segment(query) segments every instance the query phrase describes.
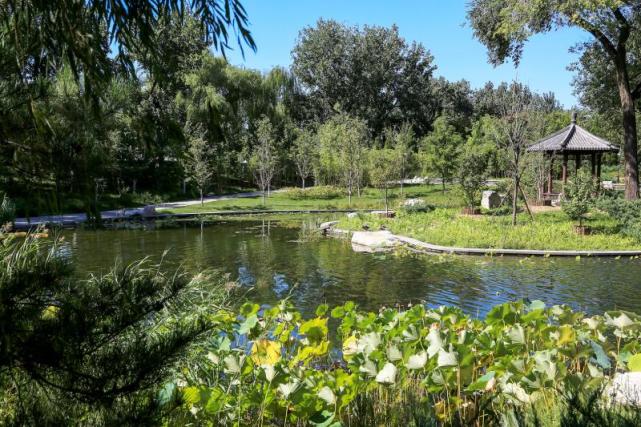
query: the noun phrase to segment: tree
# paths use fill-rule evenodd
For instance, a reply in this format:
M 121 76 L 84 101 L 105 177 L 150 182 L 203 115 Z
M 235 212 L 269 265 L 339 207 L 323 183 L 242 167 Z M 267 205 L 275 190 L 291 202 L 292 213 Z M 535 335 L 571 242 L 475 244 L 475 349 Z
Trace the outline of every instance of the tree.
M 188 140 L 188 145 L 186 163 L 186 170 L 188 175 L 194 182 L 199 192 L 202 207 L 204 204 L 204 193 L 211 180 L 213 175 L 212 164 L 212 158 L 211 149 L 201 129 L 196 128 L 186 130 L 186 136 Z
M 512 203 L 512 226 L 516 225 L 517 204 L 519 193 L 521 191 L 520 183 L 523 170 L 523 156 L 531 138 L 533 123 L 532 124 L 531 100 L 525 87 L 517 82 L 513 82 L 510 88 L 509 94 L 510 98 L 509 102 L 503 104 L 501 117 L 495 129 L 496 133 L 496 139 L 499 145 L 507 150 L 509 159 L 508 168 L 512 177 L 512 187 L 513 192 Z
M 309 130 L 304 130 L 299 133 L 294 142 L 292 149 L 292 157 L 295 164 L 298 176 L 301 178 L 302 188 L 305 188 L 306 179 L 312 175 L 314 166 L 316 162 L 318 141 L 316 135 Z
M 579 222 L 579 227 L 583 227 L 583 222 L 591 206 L 597 186 L 594 179 L 589 172 L 583 170 L 579 170 L 573 179 L 566 186 L 564 190 L 564 197 L 562 203 L 562 211 L 571 219 Z
M 638 192 L 637 132 L 635 102 L 641 98 L 641 82 L 634 82 L 631 78 L 630 56 L 628 50 L 630 39 L 638 34 L 641 21 L 641 3 L 630 0 L 577 0 L 544 2 L 515 0 L 472 0 L 469 5 L 468 16 L 477 38 L 488 47 L 490 63 L 501 64 L 510 57 L 518 64 L 525 43 L 532 34 L 547 32 L 555 28 L 566 26 L 579 27 L 590 33 L 600 46 L 600 52 L 614 70 L 621 111 L 624 134 L 625 178 L 626 186 L 625 195 L 627 199 L 637 199 Z
M 481 146 L 468 142 L 460 150 L 457 173 L 458 185 L 459 185 L 467 208 L 472 211 L 480 205 L 481 199 L 481 191 L 486 184 L 488 168 L 488 152 Z
M 369 177 L 372 185 L 383 190 L 386 216 L 389 210 L 388 195 L 388 191 L 390 184 L 399 179 L 399 158 L 397 154 L 393 149 L 385 148 L 379 149 L 370 149 L 368 154 L 369 160 Z
M 0 351 L 0 398 L 3 403 L 3 422 L 12 425 L 64 425 L 82 420 L 90 425 L 155 424 L 152 417 L 157 414 L 157 391 L 162 381 L 167 379 L 175 362 L 183 356 L 186 348 L 214 325 L 212 319 L 221 296 L 213 292 L 197 297 L 202 291 L 213 288 L 206 278 L 192 279 L 183 273 L 164 272 L 146 262 L 118 265 L 108 274 L 81 279 L 75 274 L 68 258 L 60 255 L 60 246 L 38 239 L 28 238 L 22 241 L 6 238 L 0 245 L 0 336 L 3 345 Z
M 92 90 L 113 75 L 113 68 L 109 58 L 111 45 L 117 48 L 116 60 L 133 73 L 132 52 L 147 50 L 153 52 L 158 46 L 155 31 L 159 22 L 174 14 L 183 17 L 188 10 L 201 24 L 206 40 L 223 53 L 229 48 L 229 29 L 234 29 L 241 50 L 243 42 L 255 50 L 255 44 L 247 27 L 248 19 L 246 12 L 239 0 L 154 0 L 143 2 L 129 0 L 114 2 L 103 0 L 94 0 L 79 2 L 72 0 L 51 2 L 7 0 L 0 5 L 0 29 L 13 37 L 3 37 L 15 50 L 13 72 L 20 73 L 30 66 L 32 60 L 48 65 L 55 69 L 62 59 L 68 63 L 77 77 L 83 79 L 87 92 L 94 96 L 99 94 Z M 32 39 L 33 45 L 28 46 L 43 54 L 37 59 L 25 55 L 25 39 L 29 38 L 35 25 L 39 36 Z
M 270 187 L 275 174 L 278 163 L 274 145 L 273 129 L 271 123 L 268 118 L 264 117 L 258 121 L 257 129 L 256 144 L 251 159 L 251 166 L 253 170 L 256 181 L 263 195 L 263 205 L 266 205 L 266 198 L 270 190 Z
M 397 163 L 399 167 L 400 192 L 403 196 L 404 181 L 407 177 L 408 171 L 412 168 L 413 154 L 412 150 L 415 145 L 416 139 L 412 127 L 408 123 L 404 123 L 398 131 L 388 131 L 386 137 L 389 141 L 385 144 L 389 148 L 393 148 L 397 157 Z
M 332 20 L 319 20 L 314 27 L 307 27 L 300 32 L 297 43 L 292 52 L 293 59 L 292 70 L 306 95 L 307 115 L 303 120 L 324 122 L 334 115 L 336 106 L 352 116 L 366 121 L 368 130 L 374 139 L 381 137 L 385 129 L 399 127 L 406 121 L 412 125 L 419 136 L 423 136 L 429 130 L 438 111 L 439 101 L 434 91 L 433 72 L 435 68 L 432 55 L 420 44 L 406 42 L 399 34 L 397 27 L 386 28 L 376 26 L 350 27 Z
M 443 191 L 445 193 L 445 185 L 452 177 L 456 169 L 457 160 L 459 149 L 463 142 L 463 138 L 448 121 L 447 117 L 441 116 L 434 123 L 434 130 L 422 140 L 421 155 L 424 171 L 427 173 L 435 173 L 441 178 Z
M 367 138 L 367 129 L 364 121 L 350 116 L 344 113 L 340 113 L 321 126 L 318 132 L 318 136 L 320 148 L 319 167 L 321 176 L 332 179 L 331 183 L 339 182 L 346 187 L 348 195 L 348 202 L 350 206 L 353 193 L 355 188 L 360 193 L 366 159 L 365 150 Z

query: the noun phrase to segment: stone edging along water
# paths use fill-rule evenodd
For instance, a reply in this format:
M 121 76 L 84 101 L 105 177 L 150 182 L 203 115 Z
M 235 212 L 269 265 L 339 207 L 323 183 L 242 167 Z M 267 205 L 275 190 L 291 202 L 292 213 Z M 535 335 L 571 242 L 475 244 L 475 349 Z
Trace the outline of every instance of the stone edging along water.
M 331 235 L 347 236 L 352 235 L 352 243 L 358 246 L 366 246 L 373 250 L 388 250 L 399 244 L 403 244 L 424 253 L 432 253 L 466 255 L 501 256 L 531 256 L 554 257 L 619 257 L 623 256 L 628 257 L 641 256 L 641 250 L 539 250 L 517 249 L 496 249 L 474 248 L 456 247 L 437 245 L 421 241 L 410 237 L 392 234 L 388 231 L 359 231 L 355 232 L 334 228 L 330 228 Z

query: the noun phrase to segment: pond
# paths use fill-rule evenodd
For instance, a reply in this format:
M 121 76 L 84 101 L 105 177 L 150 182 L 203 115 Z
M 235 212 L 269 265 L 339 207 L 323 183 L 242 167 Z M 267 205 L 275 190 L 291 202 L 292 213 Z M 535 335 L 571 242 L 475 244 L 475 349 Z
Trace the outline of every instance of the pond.
M 311 315 L 316 305 L 323 302 L 333 306 L 352 300 L 365 310 L 377 310 L 381 307 L 422 303 L 432 306 L 456 305 L 472 315 L 483 316 L 491 306 L 510 300 L 525 298 L 542 300 L 549 304 L 566 303 L 577 309 L 593 314 L 612 309 L 623 309 L 641 312 L 641 261 L 626 259 L 499 258 L 397 254 L 371 254 L 354 252 L 349 241 L 333 238 L 300 239 L 301 222 L 255 221 L 231 221 L 201 228 L 184 226 L 178 228 L 151 230 L 107 230 L 103 231 L 69 230 L 63 232 L 65 249 L 76 262 L 77 273 L 83 275 L 108 271 L 117 257 L 126 262 L 148 256 L 155 262 L 162 260 L 163 268 L 176 268 L 180 266 L 193 273 L 205 269 L 218 269 L 251 290 L 248 295 L 253 301 L 269 304 L 289 295 L 296 307 L 306 315 Z

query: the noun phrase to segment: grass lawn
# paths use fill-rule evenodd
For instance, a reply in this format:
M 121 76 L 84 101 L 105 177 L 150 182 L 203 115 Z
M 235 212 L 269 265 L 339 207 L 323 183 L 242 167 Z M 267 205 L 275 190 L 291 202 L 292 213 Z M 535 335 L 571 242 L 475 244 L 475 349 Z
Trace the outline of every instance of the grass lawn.
M 382 224 L 396 234 L 413 237 L 429 243 L 450 246 L 481 248 L 494 248 L 556 250 L 612 250 L 641 249 L 641 244 L 631 238 L 620 234 L 614 221 L 604 214 L 594 212 L 586 224 L 592 227 L 592 234 L 584 237 L 573 232 L 573 223 L 560 211 L 536 213 L 532 222 L 527 213 L 519 213 L 517 226 L 511 227 L 511 216 L 494 216 L 490 215 L 466 216 L 460 214 L 460 209 L 452 208 L 439 208 L 427 213 L 399 214 L 397 218 L 392 219 L 376 218 L 369 215 L 362 215 L 358 218 L 341 220 L 338 227 L 353 230 L 362 229 L 363 224 L 369 225 L 370 229 L 379 229 Z
M 384 202 L 381 191 L 376 189 L 365 189 L 360 197 L 354 196 L 350 207 L 347 196 L 329 199 L 296 199 L 289 196 L 287 192 L 273 192 L 264 206 L 262 197 L 252 197 L 213 201 L 208 202 L 203 205 L 195 205 L 163 211 L 169 213 L 193 213 L 238 210 L 294 210 L 317 209 L 384 209 Z M 460 201 L 452 196 L 449 191 L 443 193 L 440 186 L 432 185 L 422 185 L 418 186 L 405 186 L 404 191 L 404 196 L 409 198 L 422 197 L 434 206 L 448 207 L 460 205 Z M 395 189 L 390 192 L 390 206 L 397 206 L 400 195 L 400 189 Z
M 641 244 L 632 238 L 620 234 L 616 223 L 605 214 L 593 212 L 587 224 L 592 228 L 592 235 L 578 236 L 573 229 L 573 223 L 562 211 L 536 212 L 534 221 L 525 213 L 518 213 L 518 226 L 512 227 L 510 215 L 489 215 L 466 216 L 460 214 L 463 205 L 460 196 L 452 187 L 448 186 L 444 194 L 440 185 L 405 186 L 404 198 L 421 198 L 437 209 L 427 213 L 405 213 L 399 210 L 397 217 L 392 219 L 378 218 L 365 214 L 353 219 L 342 218 L 339 228 L 360 230 L 365 223 L 374 231 L 384 225 L 394 233 L 409 236 L 434 244 L 464 247 L 555 250 L 612 250 L 641 249 Z M 296 199 L 285 191 L 273 193 L 267 200 L 267 206 L 262 204 L 262 197 L 241 198 L 208 202 L 204 206 L 196 205 L 164 211 L 174 213 L 199 213 L 237 210 L 241 211 L 327 209 L 384 209 L 384 202 L 381 190 L 367 188 L 360 197 L 353 197 L 351 207 L 346 196 L 328 199 Z M 401 200 L 399 188 L 390 191 L 390 209 L 397 208 Z

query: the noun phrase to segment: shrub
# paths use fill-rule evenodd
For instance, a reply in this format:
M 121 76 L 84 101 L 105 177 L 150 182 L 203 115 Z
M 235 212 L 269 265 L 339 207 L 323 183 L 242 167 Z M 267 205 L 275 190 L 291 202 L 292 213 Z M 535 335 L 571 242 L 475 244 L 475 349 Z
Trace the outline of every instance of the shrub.
M 481 190 L 484 188 L 487 177 L 488 161 L 488 155 L 478 147 L 470 144 L 466 144 L 461 151 L 457 173 L 459 187 L 466 205 L 469 208 L 474 208 L 479 206 L 481 201 Z
M 303 189 L 301 188 L 289 188 L 285 189 L 285 196 L 293 200 L 321 199 L 326 200 L 344 197 L 346 193 L 344 189 L 332 186 L 314 186 Z
M 570 181 L 564 190 L 564 197 L 561 205 L 564 213 L 571 219 L 579 222 L 579 226 L 581 226 L 592 205 L 592 201 L 594 197 L 596 186 L 594 178 L 587 171 L 579 170 L 573 180 Z
M 15 205 L 11 199 L 7 195 L 3 195 L 2 203 L 1 201 L 0 206 L 0 227 L 7 223 L 11 224 L 15 221 L 16 215 L 16 209 Z
M 519 414 L 527 421 L 527 410 L 536 405 L 546 408 L 551 401 L 560 406 L 561 391 L 575 387 L 587 395 L 602 388 L 615 373 L 641 370 L 641 317 L 620 311 L 609 312 L 602 316 L 587 317 L 564 306 L 546 307 L 541 301 L 508 303 L 494 307 L 483 320 L 474 319 L 455 308 L 426 309 L 422 304 L 403 311 L 391 308 L 375 313 L 360 312 L 350 301 L 331 310 L 331 316 L 339 323 L 337 332 L 341 353 L 331 351 L 326 304 L 318 306 L 315 317 L 305 320 L 286 300 L 269 309 L 255 304 L 244 304 L 239 311 L 217 316 L 220 334 L 204 348 L 200 360 L 163 389 L 164 394 L 176 395 L 183 404 L 169 424 L 260 425 L 311 424 L 320 425 L 409 425 L 421 418 L 420 424 L 455 424 L 474 425 Z
M 606 194 L 599 198 L 596 203 L 597 208 L 605 212 L 620 225 L 622 234 L 629 236 L 641 242 L 641 200 L 625 200 L 614 195 Z

